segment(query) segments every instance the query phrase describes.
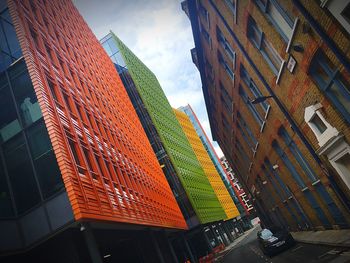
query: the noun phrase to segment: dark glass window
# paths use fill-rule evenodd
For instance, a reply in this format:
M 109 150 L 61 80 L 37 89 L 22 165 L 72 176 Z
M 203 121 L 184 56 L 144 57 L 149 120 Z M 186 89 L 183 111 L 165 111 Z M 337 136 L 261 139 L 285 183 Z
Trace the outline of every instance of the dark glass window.
M 324 92 L 327 97 L 333 104 L 341 113 L 349 123 L 350 121 L 350 84 L 345 79 L 335 66 L 322 51 L 318 51 L 314 57 L 310 66 L 310 74 L 315 81 L 316 85 Z
M 72 153 L 75 161 L 77 165 L 81 166 L 81 164 L 77 151 L 75 144 L 76 143 L 72 140 L 68 138 L 69 143 L 71 150 Z
M 46 128 L 44 122 L 40 122 L 29 129 L 27 133 L 30 149 L 37 174 L 38 178 L 42 191 L 44 197 L 48 197 L 56 192 L 62 188 L 63 184 L 60 172 L 58 166 Z
M 6 0 L 5 3 L 0 3 L 0 72 L 5 70 L 11 63 L 17 59 L 22 56 L 22 54 L 11 19 L 8 8 L 6 8 Z
M 8 45 L 9 47 L 11 56 L 15 59 L 19 58 L 22 55 L 21 52 L 20 48 L 13 25 L 6 21 L 7 20 L 2 19 L 2 24 L 5 36 L 6 36 Z M 8 12 L 8 11 L 9 10 L 5 11 Z
M 350 22 L 350 3 L 348 3 L 346 7 L 345 7 L 341 13 L 342 16 L 346 19 L 349 24 Z
M 1 107 L 0 122 L 0 142 L 4 142 L 8 140 L 14 136 L 21 131 L 21 127 L 19 121 L 18 121 L 14 103 L 11 94 L 10 89 L 7 83 L 6 76 L 5 74 L 0 74 L 0 103 Z
M 1 12 L 5 9 L 7 8 L 7 0 L 0 0 L 0 12 Z
M 30 158 L 26 148 L 23 135 L 19 133 L 19 135 L 13 138 L 4 144 L 3 145 L 5 160 L 16 204 L 19 214 L 24 212 L 35 205 L 40 202 L 40 197 L 36 182 L 35 181 L 33 170 L 30 162 Z
M 321 134 L 327 129 L 326 125 L 324 123 L 321 119 L 316 113 L 313 118 L 310 120 L 310 124 L 311 122 L 317 129 L 320 133 Z
M 33 86 L 30 78 L 26 70 L 21 72 L 22 73 L 16 74 L 22 69 L 20 68 L 25 67 L 24 61 L 21 65 L 17 66 L 10 71 L 11 82 L 12 88 L 21 117 L 24 126 L 27 126 L 36 121 L 40 119 L 42 116 L 41 110 L 36 96 L 34 92 Z
M 6 180 L 4 168 L 0 159 L 0 218 L 3 217 L 8 217 L 13 216 L 13 209 L 11 201 L 11 197 L 8 186 L 7 180 Z

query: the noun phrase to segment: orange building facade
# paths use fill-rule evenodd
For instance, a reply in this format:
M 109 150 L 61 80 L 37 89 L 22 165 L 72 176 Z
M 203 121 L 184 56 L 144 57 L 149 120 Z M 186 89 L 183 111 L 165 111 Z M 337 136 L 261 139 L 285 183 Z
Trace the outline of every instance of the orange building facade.
M 46 195 L 43 190 L 43 185 L 51 180 L 52 173 L 39 171 L 32 153 L 29 154 L 28 170 L 33 170 L 33 187 L 28 184 L 27 192 L 33 192 L 37 198 L 24 206 L 19 205 L 30 197 L 17 198 L 15 185 L 19 182 L 13 176 L 5 158 L 4 176 L 9 187 L 11 212 L 0 221 L 0 229 L 4 240 L 0 245 L 0 256 L 20 252 L 27 248 L 35 246 L 44 240 L 53 237 L 52 245 L 59 240 L 65 243 L 63 236 L 72 235 L 71 241 L 84 237 L 93 262 L 100 262 L 100 256 L 94 257 L 105 250 L 112 249 L 111 244 L 115 244 L 126 238 L 132 243 L 134 232 L 122 232 L 126 229 L 140 229 L 138 242 L 153 243 L 156 247 L 143 248 L 153 253 L 139 252 L 139 256 L 150 258 L 157 256 L 167 261 L 166 257 L 159 254 L 152 254 L 160 251 L 158 245 L 159 240 L 164 240 L 164 236 L 147 232 L 149 228 L 160 227 L 164 229 L 187 229 L 185 221 L 124 87 L 110 59 L 71 1 L 20 1 L 1 2 L 1 14 L 9 14 L 8 24 L 14 28 L 16 35 L 11 36 L 12 40 L 17 38 L 22 55 L 0 71 L 1 80 L 5 78 L 4 90 L 14 85 L 10 76 L 15 69 L 20 67 L 28 78 L 28 89 L 32 89 L 32 98 L 26 98 L 17 105 L 19 118 L 1 127 L 1 146 L 6 156 L 6 149 L 16 142 L 19 135 L 9 132 L 14 126 L 18 126 L 25 138 L 35 124 L 40 123 L 44 136 L 48 137 L 49 147 L 53 152 L 53 166 L 57 165 L 58 169 L 55 180 L 64 182 L 56 184 L 50 195 Z M 111 233 L 103 234 L 103 229 L 120 229 L 114 240 Z M 99 250 L 91 244 L 108 239 L 111 234 L 109 244 L 98 244 Z M 120 246 L 119 254 L 127 251 Z M 21 176 L 27 176 L 27 171 L 23 171 Z M 82 236 L 74 233 L 80 230 Z M 22 186 L 26 184 L 23 178 Z M 105 237 L 99 240 L 99 236 Z

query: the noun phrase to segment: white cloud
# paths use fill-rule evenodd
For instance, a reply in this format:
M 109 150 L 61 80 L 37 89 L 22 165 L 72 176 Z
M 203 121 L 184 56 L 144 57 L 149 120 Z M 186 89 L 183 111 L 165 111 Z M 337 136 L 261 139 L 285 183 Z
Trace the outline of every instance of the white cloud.
M 190 51 L 194 46 L 191 27 L 189 20 L 185 14 L 181 9 L 181 0 L 104 0 L 97 1 L 92 0 L 75 0 L 75 4 L 99 40 L 111 30 L 152 70 L 158 79 L 171 105 L 175 108 L 189 104 L 192 106 L 210 139 L 212 139 L 201 87 L 201 82 L 199 73 L 192 61 Z M 214 142 L 214 147 L 220 158 L 223 154 L 219 146 Z

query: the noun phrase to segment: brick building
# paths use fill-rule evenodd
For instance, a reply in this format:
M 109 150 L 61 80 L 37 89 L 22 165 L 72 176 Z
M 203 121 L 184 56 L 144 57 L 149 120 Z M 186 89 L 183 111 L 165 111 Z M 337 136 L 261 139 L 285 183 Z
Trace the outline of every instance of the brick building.
M 193 60 L 200 72 L 203 86 L 203 91 L 213 136 L 217 140 L 225 155 L 247 192 L 252 194 L 255 207 L 258 211 L 264 223 L 287 226 L 293 229 L 325 229 L 349 227 L 350 133 L 349 124 L 350 114 L 349 69 L 350 48 L 349 25 L 349 1 L 317 1 L 295 0 L 290 1 L 256 0 L 243 1 L 235 0 L 216 1 L 212 0 L 199 1 L 189 0 L 181 4 L 190 19 L 196 48 L 191 51 Z

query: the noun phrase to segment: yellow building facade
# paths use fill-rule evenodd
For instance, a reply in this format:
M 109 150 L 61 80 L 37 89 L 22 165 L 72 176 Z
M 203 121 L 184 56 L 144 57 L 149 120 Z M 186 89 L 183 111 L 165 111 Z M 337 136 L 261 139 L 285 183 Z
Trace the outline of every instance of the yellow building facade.
M 203 144 L 195 130 L 188 116 L 180 110 L 174 109 L 175 114 L 194 151 L 196 156 L 202 167 L 222 206 L 227 216 L 227 219 L 231 219 L 239 215 L 239 212 L 227 190 L 211 159 L 206 150 Z

